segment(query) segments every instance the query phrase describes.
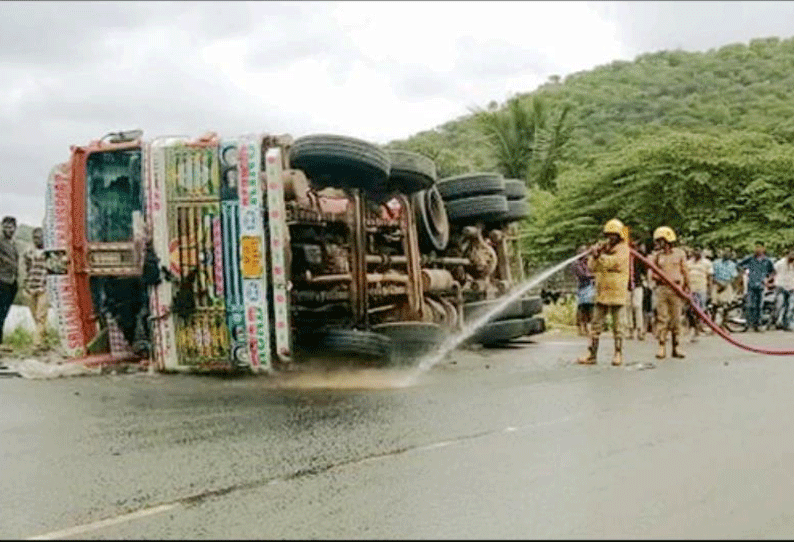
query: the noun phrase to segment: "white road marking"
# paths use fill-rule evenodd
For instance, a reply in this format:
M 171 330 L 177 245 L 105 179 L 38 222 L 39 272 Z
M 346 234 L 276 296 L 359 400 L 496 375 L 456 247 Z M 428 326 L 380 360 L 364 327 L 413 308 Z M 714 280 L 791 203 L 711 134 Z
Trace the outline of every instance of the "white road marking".
M 64 529 L 28 538 L 25 540 L 50 540 L 61 539 L 89 532 L 133 520 L 166 512 L 179 506 L 179 503 L 170 503 L 140 510 L 122 515 Z

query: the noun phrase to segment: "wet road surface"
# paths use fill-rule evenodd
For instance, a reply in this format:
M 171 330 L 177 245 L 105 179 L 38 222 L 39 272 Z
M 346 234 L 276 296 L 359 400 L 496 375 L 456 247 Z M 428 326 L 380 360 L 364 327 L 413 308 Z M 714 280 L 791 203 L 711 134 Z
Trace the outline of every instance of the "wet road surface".
M 412 382 L 402 374 L 359 372 L 237 379 L 166 375 L 125 375 L 44 380 L 0 379 L 0 538 L 111 538 L 605 538 L 609 537 L 792 538 L 794 527 L 794 358 L 762 356 L 743 352 L 712 336 L 685 346 L 688 359 L 655 361 L 653 342 L 627 341 L 627 362 L 656 362 L 652 370 L 609 367 L 612 340 L 602 339 L 599 366 L 583 367 L 570 364 L 585 348 L 581 338 L 549 333 L 514 348 L 455 352 L 445 362 Z M 794 342 L 794 333 L 741 334 L 749 343 L 780 347 Z

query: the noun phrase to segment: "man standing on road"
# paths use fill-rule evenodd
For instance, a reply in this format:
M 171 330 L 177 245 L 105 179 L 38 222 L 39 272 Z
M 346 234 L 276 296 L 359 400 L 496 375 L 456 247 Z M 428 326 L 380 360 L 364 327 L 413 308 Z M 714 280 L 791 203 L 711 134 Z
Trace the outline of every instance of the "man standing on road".
M 666 357 L 666 338 L 669 330 L 671 334 L 672 348 L 672 357 L 677 358 L 685 358 L 684 354 L 680 349 L 680 341 L 681 323 L 683 302 L 676 292 L 651 271 L 651 280 L 655 282 L 654 295 L 657 300 L 657 323 L 656 328 L 659 347 L 656 357 L 660 359 Z M 689 292 L 689 278 L 685 252 L 680 248 L 674 246 L 676 239 L 675 232 L 668 226 L 659 226 L 654 233 L 654 238 L 657 248 L 651 259 L 669 280 L 683 288 L 685 292 Z
M 697 305 L 701 310 L 705 310 L 707 298 L 707 293 L 710 291 L 713 272 L 712 263 L 704 258 L 702 248 L 696 246 L 692 251 L 692 256 L 687 262 L 693 303 Z M 702 331 L 702 324 L 694 310 L 690 310 L 692 330 L 691 342 L 696 342 L 698 336 Z
M 770 286 L 775 275 L 775 269 L 770 259 L 766 256 L 764 242 L 758 241 L 755 245 L 755 250 L 753 255 L 745 258 L 738 263 L 737 267 L 741 269 L 747 269 L 748 273 L 747 282 L 747 318 L 748 324 L 756 332 L 760 332 L 761 313 L 763 298 L 763 294 L 766 288 Z
M 30 310 L 34 320 L 36 329 L 34 336 L 34 347 L 38 350 L 42 349 L 46 333 L 46 325 L 48 306 L 46 292 L 46 283 L 47 273 L 45 265 L 43 234 L 42 228 L 35 228 L 32 233 L 33 245 L 23 255 L 25 274 L 23 289 L 28 300 Z
M 588 336 L 590 332 L 590 324 L 592 317 L 595 292 L 594 281 L 594 277 L 588 266 L 588 258 L 586 254 L 587 246 L 583 245 L 578 248 L 578 254 L 583 255 L 572 264 L 571 270 L 577 280 L 577 311 L 576 318 L 578 330 L 580 336 Z
M 720 253 L 718 258 L 713 261 L 713 273 L 711 299 L 714 307 L 714 314 L 711 316 L 720 322 L 720 326 L 724 329 L 728 315 L 727 310 L 728 305 L 734 301 L 735 294 L 733 285 L 739 273 L 737 269 L 736 264 L 730 257 L 730 249 L 724 247 Z M 719 312 L 721 318 L 717 318 Z
M 15 218 L 10 216 L 5 216 L 2 220 L 2 235 L 0 235 L 0 345 L 2 345 L 3 339 L 3 326 L 18 289 L 18 265 L 19 257 L 17 249 L 13 239 L 17 227 Z
M 794 245 L 789 250 L 786 256 L 778 260 L 774 266 L 776 274 L 776 280 L 778 288 L 778 294 L 782 297 L 781 318 L 781 329 L 788 331 L 792 331 L 790 316 L 794 304 L 792 298 L 794 295 Z
M 603 230 L 606 240 L 595 247 L 588 260 L 589 268 L 594 272 L 596 294 L 593 320 L 588 353 L 577 359 L 578 363 L 588 365 L 597 363 L 597 353 L 600 335 L 603 330 L 607 313 L 611 314 L 615 349 L 612 365 L 617 366 L 623 364 L 622 348 L 624 319 L 628 295 L 629 273 L 629 262 L 630 254 L 626 239 L 626 228 L 619 219 L 613 218 L 606 223 Z
M 645 340 L 646 326 L 644 304 L 646 267 L 639 259 L 632 256 L 630 262 L 631 266 L 630 281 L 629 327 L 628 336 L 630 339 L 634 338 L 635 331 L 637 340 Z M 633 247 L 644 256 L 648 256 L 643 242 Z

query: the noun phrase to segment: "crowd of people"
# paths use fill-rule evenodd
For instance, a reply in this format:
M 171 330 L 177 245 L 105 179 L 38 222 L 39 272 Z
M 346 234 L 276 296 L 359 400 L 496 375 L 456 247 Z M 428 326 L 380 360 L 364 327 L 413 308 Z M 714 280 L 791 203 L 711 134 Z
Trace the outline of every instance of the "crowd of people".
M 623 338 L 643 340 L 650 334 L 660 343 L 657 358 L 666 358 L 667 335 L 671 337 L 672 357 L 685 358 L 681 346 L 682 334 L 687 332 L 694 343 L 707 330 L 691 305 L 697 306 L 724 327 L 731 307 L 742 306 L 748 327 L 757 332 L 762 331 L 762 308 L 765 292 L 775 292 L 775 306 L 771 326 L 792 332 L 792 315 L 794 305 L 794 245 L 781 258 L 773 259 L 767 256 L 764 243 L 757 242 L 753 253 L 741 259 L 731 247 L 724 247 L 717 252 L 697 245 L 687 246 L 680 244 L 674 231 L 665 225 L 656 229 L 650 242 L 629 240 L 627 228 L 617 219 L 611 219 L 603 228 L 604 240 L 592 246 L 582 245 L 577 252 L 582 256 L 572 264 L 571 270 L 577 281 L 577 327 L 580 335 L 590 337 L 588 352 L 577 361 L 583 364 L 596 363 L 600 335 L 604 331 L 606 316 L 610 316 L 615 343 L 614 365 L 622 364 Z M 640 259 L 631 255 L 630 247 L 663 271 L 666 278 L 684 290 L 690 296 L 690 303 L 684 300 Z

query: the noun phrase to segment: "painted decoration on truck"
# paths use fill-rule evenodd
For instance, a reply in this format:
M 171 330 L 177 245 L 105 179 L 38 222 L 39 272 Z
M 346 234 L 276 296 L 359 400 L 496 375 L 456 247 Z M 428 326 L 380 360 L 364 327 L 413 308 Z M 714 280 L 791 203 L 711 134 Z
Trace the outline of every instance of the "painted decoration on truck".
M 173 280 L 164 280 L 156 287 L 151 306 L 156 331 L 155 358 L 163 369 L 178 369 L 194 366 L 224 366 L 229 364 L 229 345 L 225 314 L 225 284 L 223 273 L 221 238 L 222 222 L 219 197 L 219 168 L 216 142 L 163 141 L 151 144 L 148 199 L 154 230 L 155 249 L 162 263 L 173 275 Z
M 269 229 L 271 264 L 276 345 L 276 351 L 281 361 L 288 361 L 291 353 L 288 294 L 288 284 L 285 253 L 289 243 L 284 196 L 284 186 L 282 172 L 282 157 L 280 148 L 271 148 L 266 153 L 266 172 L 265 179 L 267 190 L 268 225 Z
M 72 358 L 85 355 L 84 340 L 76 290 L 74 267 L 68 257 L 72 243 L 72 229 L 71 218 L 72 214 L 70 177 L 71 171 L 71 163 L 64 163 L 53 167 L 48 179 L 46 194 L 44 232 L 44 248 L 51 261 L 58 260 L 62 263 L 59 274 L 49 274 L 47 280 L 47 289 L 51 306 L 55 309 L 57 329 L 64 354 Z
M 152 143 L 145 148 L 148 166 L 146 178 L 147 182 L 147 213 L 152 229 L 153 246 L 162 266 L 164 266 L 177 276 L 177 273 L 170 264 L 171 249 L 168 224 L 168 212 L 166 200 L 165 142 L 161 141 Z M 162 282 L 150 289 L 150 314 L 152 318 L 152 335 L 153 357 L 159 369 L 176 369 L 178 364 L 175 333 L 171 309 L 171 302 L 173 294 L 172 282 L 164 276 Z
M 237 367 L 250 367 L 250 361 L 245 318 L 245 310 L 240 263 L 240 212 L 238 186 L 238 142 L 234 140 L 221 142 L 219 149 L 221 214 L 220 231 L 221 238 L 215 246 L 222 254 L 223 275 L 226 310 L 226 321 L 230 339 L 230 360 Z
M 263 210 L 265 206 L 260 180 L 261 146 L 258 138 L 254 136 L 248 136 L 238 139 L 237 164 L 240 223 L 240 254 L 244 309 L 250 364 L 254 371 L 267 371 L 271 370 L 269 320 L 268 316 L 266 294 L 266 281 L 264 266 L 267 253 L 264 239 Z
M 165 178 L 169 239 L 170 268 L 178 272 L 171 305 L 175 330 L 175 340 L 179 366 L 216 366 L 229 364 L 229 345 L 223 285 L 223 263 L 217 259 L 220 253 L 213 243 L 219 235 L 221 217 L 220 200 L 220 171 L 217 141 L 208 140 L 196 142 L 181 142 L 165 147 Z

